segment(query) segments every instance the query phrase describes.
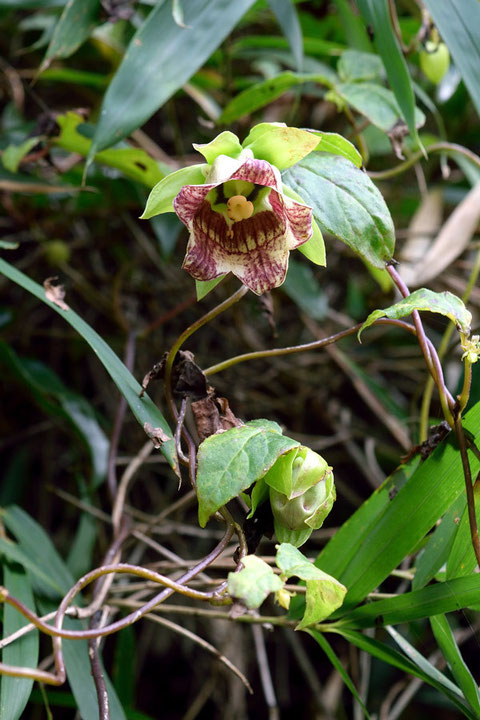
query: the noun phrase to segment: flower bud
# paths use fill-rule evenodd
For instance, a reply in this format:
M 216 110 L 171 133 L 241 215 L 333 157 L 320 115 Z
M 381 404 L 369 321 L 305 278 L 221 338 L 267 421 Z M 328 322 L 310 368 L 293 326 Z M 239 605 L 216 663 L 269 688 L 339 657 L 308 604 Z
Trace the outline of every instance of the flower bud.
M 322 457 L 305 447 L 299 447 L 280 457 L 264 479 L 270 487 L 270 499 L 274 520 L 275 532 L 279 542 L 289 542 L 297 548 L 306 541 L 314 529 L 320 528 L 331 509 L 336 496 L 332 470 Z

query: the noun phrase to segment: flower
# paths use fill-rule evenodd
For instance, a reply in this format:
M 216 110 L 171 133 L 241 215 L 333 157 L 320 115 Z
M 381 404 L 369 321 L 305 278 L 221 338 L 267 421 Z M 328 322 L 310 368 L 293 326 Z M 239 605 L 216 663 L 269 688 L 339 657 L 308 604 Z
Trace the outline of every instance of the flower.
M 246 149 L 236 158 L 219 155 L 209 167 L 204 185 L 184 185 L 173 201 L 174 211 L 189 230 L 190 235 L 183 266 L 195 279 L 203 281 L 212 280 L 230 271 L 257 295 L 283 284 L 287 272 L 289 252 L 307 242 L 312 236 L 312 208 L 284 195 L 279 170 L 265 160 L 253 158 L 251 150 Z

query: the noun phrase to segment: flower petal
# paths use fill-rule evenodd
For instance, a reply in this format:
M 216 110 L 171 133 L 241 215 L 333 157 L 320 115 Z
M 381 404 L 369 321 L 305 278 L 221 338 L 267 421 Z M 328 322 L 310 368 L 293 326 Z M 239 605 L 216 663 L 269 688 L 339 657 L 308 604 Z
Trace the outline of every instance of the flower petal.
M 189 227 L 209 191 L 217 185 L 215 184 L 207 184 L 203 185 L 185 185 L 174 199 L 173 204 L 176 213 L 182 222 Z
M 280 173 L 277 168 L 262 160 L 254 159 L 246 159 L 238 169 L 233 173 L 229 179 L 236 179 L 243 180 L 263 186 L 269 187 L 281 193 L 282 183 Z
M 296 202 L 285 196 L 272 191 L 269 197 L 269 201 L 273 211 L 276 214 L 284 217 L 288 229 L 286 239 L 286 246 L 288 250 L 294 249 L 306 242 L 312 237 L 312 209 L 308 206 Z
M 259 294 L 278 286 L 284 281 L 288 264 L 288 249 L 286 245 L 287 227 L 282 215 L 278 215 L 271 211 L 262 211 L 252 217 L 233 224 L 230 230 L 223 216 L 213 211 L 206 200 L 201 206 L 193 221 L 183 268 L 198 280 L 209 280 L 229 271 L 234 274 L 255 293 Z

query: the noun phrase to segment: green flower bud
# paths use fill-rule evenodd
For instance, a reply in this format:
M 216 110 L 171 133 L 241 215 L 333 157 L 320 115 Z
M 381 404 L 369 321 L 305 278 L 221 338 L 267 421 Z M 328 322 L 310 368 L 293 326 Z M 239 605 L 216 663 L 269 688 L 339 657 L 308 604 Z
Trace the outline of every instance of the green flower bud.
M 270 487 L 270 499 L 274 520 L 275 533 L 279 542 L 288 542 L 297 547 L 301 546 L 308 538 L 314 529 L 320 528 L 331 509 L 336 496 L 332 470 L 322 457 L 305 447 L 299 447 L 280 457 L 264 479 Z

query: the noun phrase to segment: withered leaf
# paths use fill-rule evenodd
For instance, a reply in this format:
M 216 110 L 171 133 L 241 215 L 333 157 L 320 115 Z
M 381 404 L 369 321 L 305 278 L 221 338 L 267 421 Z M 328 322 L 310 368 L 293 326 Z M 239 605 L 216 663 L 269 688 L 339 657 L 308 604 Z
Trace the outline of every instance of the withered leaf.
M 45 295 L 48 300 L 67 312 L 71 308 L 64 302 L 65 292 L 64 286 L 60 284 L 56 285 L 54 284 L 58 279 L 58 277 L 50 277 L 43 282 L 43 286 L 45 290 Z
M 209 388 L 209 395 L 202 399 L 192 402 L 192 410 L 199 438 L 201 442 L 211 435 L 236 427 L 243 425 L 244 423 L 234 415 L 229 406 L 227 399 L 222 397 L 215 397 L 213 388 Z
M 162 443 L 166 442 L 170 440 L 169 436 L 164 432 L 162 428 L 158 427 L 153 427 L 150 423 L 146 422 L 143 427 L 146 434 L 152 441 L 155 448 L 158 449 L 161 447 Z

